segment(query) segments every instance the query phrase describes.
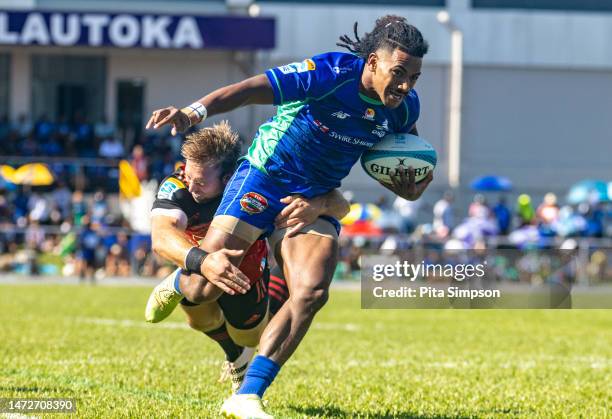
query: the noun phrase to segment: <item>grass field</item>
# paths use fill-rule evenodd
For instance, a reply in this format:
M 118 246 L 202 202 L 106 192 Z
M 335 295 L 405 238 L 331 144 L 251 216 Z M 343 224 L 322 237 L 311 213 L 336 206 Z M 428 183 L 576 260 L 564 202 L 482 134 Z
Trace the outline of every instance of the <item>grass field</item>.
M 280 418 L 307 417 L 407 417 L 428 418 L 463 417 L 612 417 L 612 310 L 570 310 L 564 311 L 360 310 L 358 292 L 333 290 L 329 305 L 320 313 L 308 336 L 267 393 L 270 412 Z M 160 325 L 147 325 L 141 316 L 150 289 L 143 287 L 124 287 L 52 285 L 0 285 L 0 397 L 75 397 L 78 417 L 214 417 L 223 399 L 228 395 L 230 385 L 217 383 L 222 353 L 214 343 L 185 327 L 180 311 Z

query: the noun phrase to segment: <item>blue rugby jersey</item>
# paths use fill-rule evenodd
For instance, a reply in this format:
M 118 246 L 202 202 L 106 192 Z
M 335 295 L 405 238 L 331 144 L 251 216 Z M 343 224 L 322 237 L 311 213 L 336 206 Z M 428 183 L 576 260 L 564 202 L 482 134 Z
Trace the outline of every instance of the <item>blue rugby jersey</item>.
M 365 60 L 351 53 L 329 52 L 303 61 L 271 69 L 265 73 L 271 83 L 274 93 L 274 104 L 278 106 L 277 115 L 261 125 L 246 157 L 254 166 L 285 185 L 290 193 L 297 193 L 310 197 L 325 193 L 339 186 L 363 152 L 377 143 L 388 133 L 408 132 L 418 118 L 420 109 L 417 93 L 412 89 L 398 108 L 389 110 L 380 101 L 369 98 L 358 91 Z

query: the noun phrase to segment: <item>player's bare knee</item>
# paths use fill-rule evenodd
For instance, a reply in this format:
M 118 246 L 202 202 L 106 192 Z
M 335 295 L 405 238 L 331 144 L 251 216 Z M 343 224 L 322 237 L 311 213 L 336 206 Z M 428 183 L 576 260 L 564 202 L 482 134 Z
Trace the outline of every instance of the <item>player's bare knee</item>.
M 302 312 L 311 315 L 313 315 L 321 309 L 327 302 L 329 298 L 329 292 L 327 288 L 313 288 L 301 287 L 292 293 L 290 300 L 299 307 Z
M 197 314 L 187 312 L 187 322 L 190 328 L 201 332 L 206 333 L 214 330 L 219 328 L 223 324 L 224 320 L 222 315 L 211 310 L 203 316 L 201 312 Z
M 325 289 L 319 289 L 313 290 L 312 295 L 314 301 L 313 302 L 313 308 L 317 311 L 319 310 L 328 302 L 329 298 L 329 291 L 326 287 Z
M 201 304 L 206 302 L 205 287 L 207 282 L 203 276 L 197 275 L 191 275 L 187 277 L 183 276 L 182 275 L 180 285 L 181 291 L 184 297 L 190 302 L 197 304 Z
M 198 331 L 205 332 L 210 331 L 208 330 L 213 330 L 213 328 L 209 322 L 203 321 L 200 319 L 193 318 L 188 316 L 187 319 L 188 326 L 193 329 Z

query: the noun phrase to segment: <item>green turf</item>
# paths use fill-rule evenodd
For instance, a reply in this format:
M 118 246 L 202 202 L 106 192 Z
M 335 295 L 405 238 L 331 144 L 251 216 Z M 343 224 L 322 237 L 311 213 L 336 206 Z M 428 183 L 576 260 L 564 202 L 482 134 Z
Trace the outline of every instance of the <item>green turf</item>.
M 279 417 L 408 417 L 431 418 L 454 417 L 612 417 L 612 311 L 598 310 L 537 311 L 379 310 L 360 310 L 358 292 L 333 290 L 329 305 L 318 315 L 315 326 L 267 393 L 270 412 Z M 0 397 L 76 397 L 78 417 L 214 417 L 230 386 L 216 383 L 222 352 L 204 336 L 185 328 L 180 311 L 160 325 L 147 325 L 142 319 L 149 288 L 40 285 L 1 285 L 0 290 Z

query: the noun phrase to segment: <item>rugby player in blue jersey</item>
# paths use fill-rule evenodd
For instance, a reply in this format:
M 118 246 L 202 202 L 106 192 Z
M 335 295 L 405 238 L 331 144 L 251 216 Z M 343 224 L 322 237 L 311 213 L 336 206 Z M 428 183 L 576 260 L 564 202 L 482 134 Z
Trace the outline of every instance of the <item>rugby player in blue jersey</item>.
M 225 353 L 226 361 L 223 365 L 222 379 L 231 379 L 233 392 L 239 387 L 269 318 L 275 314 L 288 298 L 288 290 L 282 274 L 268 276 L 267 261 L 268 250 L 265 240 L 258 240 L 247 250 L 239 268 L 251 287 L 246 294 L 231 295 L 223 292 L 214 283 L 215 275 L 206 269 L 208 264 L 217 270 L 216 257 L 232 251 L 223 248 L 209 256 L 201 266 L 189 266 L 185 259 L 192 247 L 196 247 L 205 236 L 208 228 L 222 199 L 223 188 L 234 171 L 241 152 L 241 142 L 238 136 L 225 121 L 209 127 L 204 128 L 187 135 L 181 151 L 186 163 L 176 168 L 174 172 L 163 179 L 158 189 L 151 214 L 151 234 L 153 251 L 179 267 L 157 286 L 149 299 L 145 313 L 146 320 L 153 323 L 161 322 L 179 303 L 187 316 L 188 324 L 195 330 L 202 332 L 218 343 Z M 347 213 L 349 205 L 338 191 L 334 191 L 310 201 L 304 200 L 301 213 L 295 214 L 298 220 L 302 215 L 311 213 L 342 217 Z M 189 282 L 192 275 L 199 275 L 203 272 L 212 279 L 205 290 L 198 290 L 192 295 L 186 292 L 183 298 L 171 290 L 182 280 Z M 164 298 L 169 293 L 181 298 Z M 329 205 L 320 205 L 322 199 Z
M 271 235 L 272 248 L 282 265 L 290 292 L 289 298 L 264 330 L 259 346 L 259 355 L 254 359 L 238 392 L 224 402 L 220 413 L 227 417 L 268 418 L 260 399 L 283 365 L 293 353 L 307 331 L 316 313 L 327 301 L 329 287 L 337 260 L 338 221 L 324 216 L 312 219 L 308 227 L 293 221 L 292 212 L 301 210 L 301 198 L 313 198 L 336 189 L 363 152 L 376 144 L 386 133 L 403 132 L 417 133 L 416 124 L 420 108 L 417 94 L 413 89 L 421 72 L 422 58 L 429 49 L 419 30 L 400 17 L 388 15 L 377 20 L 374 29 L 359 39 L 355 25 L 355 41 L 344 35 L 338 45 L 348 48 L 350 53 L 330 52 L 299 62 L 271 69 L 262 74 L 217 90 L 181 110 L 171 107 L 154 111 L 146 127 L 156 128 L 169 124 L 174 131 L 182 131 L 210 116 L 252 104 L 273 104 L 278 106 L 277 115 L 260 127 L 252 145 L 225 189 L 224 196 L 200 249 L 193 248 L 187 258 L 203 261 L 209 253 L 220 249 L 245 250 L 262 235 Z M 416 200 L 432 180 L 432 174 L 416 185 L 413 170 L 406 177 L 403 173 L 384 186 L 405 199 Z M 236 273 L 226 270 L 225 282 L 235 292 L 244 292 L 248 285 Z M 240 266 L 241 256 L 227 256 L 234 266 Z M 196 279 L 184 287 L 203 287 Z M 289 235 L 285 227 L 294 228 Z M 284 200 L 289 194 L 294 198 Z

